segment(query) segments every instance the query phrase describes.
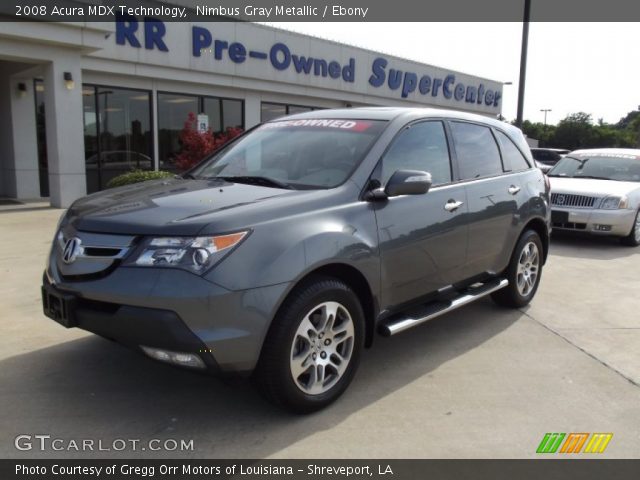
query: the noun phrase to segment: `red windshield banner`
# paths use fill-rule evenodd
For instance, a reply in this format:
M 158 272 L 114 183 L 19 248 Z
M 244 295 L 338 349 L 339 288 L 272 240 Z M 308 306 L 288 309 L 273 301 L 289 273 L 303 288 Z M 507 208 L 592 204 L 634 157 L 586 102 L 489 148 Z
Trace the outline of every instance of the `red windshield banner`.
M 364 131 L 371 127 L 372 121 L 360 120 L 319 119 L 302 119 L 300 120 L 290 120 L 267 123 L 261 126 L 260 129 L 268 129 L 294 127 L 308 127 L 334 129 L 359 132 Z

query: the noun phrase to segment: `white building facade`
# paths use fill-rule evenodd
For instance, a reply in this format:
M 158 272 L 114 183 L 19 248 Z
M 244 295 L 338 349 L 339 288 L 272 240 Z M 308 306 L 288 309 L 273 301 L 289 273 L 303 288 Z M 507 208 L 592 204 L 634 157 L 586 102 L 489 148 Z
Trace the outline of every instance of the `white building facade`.
M 372 105 L 407 106 L 429 106 L 474 112 L 494 117 L 501 113 L 503 83 L 350 46 L 256 24 L 240 22 L 205 23 L 167 22 L 149 18 L 119 17 L 116 22 L 0 23 L 0 197 L 23 199 L 49 197 L 52 206 L 65 207 L 79 197 L 105 188 L 110 179 L 131 169 L 176 171 L 174 160 L 181 147 L 179 135 L 191 113 L 216 133 L 233 126 L 245 129 L 283 115 L 317 109 Z

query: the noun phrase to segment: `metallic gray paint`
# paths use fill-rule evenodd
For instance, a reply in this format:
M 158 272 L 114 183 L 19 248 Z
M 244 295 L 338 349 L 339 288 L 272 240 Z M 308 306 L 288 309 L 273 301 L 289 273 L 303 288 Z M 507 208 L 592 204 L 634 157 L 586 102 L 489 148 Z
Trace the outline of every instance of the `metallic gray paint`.
M 249 229 L 252 233 L 230 254 L 202 277 L 180 269 L 116 266 L 106 276 L 68 279 L 60 273 L 59 248 L 55 241 L 46 275 L 60 288 L 86 298 L 106 302 L 173 310 L 208 347 L 223 371 L 249 372 L 256 366 L 267 331 L 285 297 L 303 277 L 326 265 L 346 265 L 360 272 L 366 280 L 374 301 L 373 323 L 383 318 L 385 313 L 449 285 L 484 274 L 498 273 L 507 266 L 518 237 L 531 220 L 546 226 L 550 220 L 548 196 L 542 174 L 537 168 L 466 182 L 455 179 L 451 184 L 433 187 L 427 194 L 395 197 L 382 201 L 364 201 L 363 194 L 383 153 L 399 130 L 408 123 L 419 119 L 461 119 L 481 123 L 505 131 L 534 165 L 521 132 L 510 125 L 477 116 L 447 111 L 416 109 L 348 109 L 339 111 L 312 112 L 291 117 L 389 119 L 389 124 L 348 181 L 335 189 L 294 191 L 209 180 L 170 179 L 118 188 L 91 195 L 73 203 L 62 226 L 85 235 L 89 232 L 123 236 L 124 240 L 138 235 L 194 235 L 217 234 Z M 452 198 L 464 202 L 461 208 L 449 213 L 443 205 Z M 511 195 L 507 189 L 514 184 L 521 188 L 519 194 Z

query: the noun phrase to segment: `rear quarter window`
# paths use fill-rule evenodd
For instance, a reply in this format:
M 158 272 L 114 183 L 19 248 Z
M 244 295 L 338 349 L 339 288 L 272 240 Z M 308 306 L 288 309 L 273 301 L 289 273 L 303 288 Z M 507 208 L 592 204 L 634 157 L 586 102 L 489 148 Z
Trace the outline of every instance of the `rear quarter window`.
M 500 144 L 504 164 L 506 168 L 512 171 L 518 171 L 530 168 L 529 163 L 521 152 L 507 135 L 500 131 L 496 131 L 496 135 Z

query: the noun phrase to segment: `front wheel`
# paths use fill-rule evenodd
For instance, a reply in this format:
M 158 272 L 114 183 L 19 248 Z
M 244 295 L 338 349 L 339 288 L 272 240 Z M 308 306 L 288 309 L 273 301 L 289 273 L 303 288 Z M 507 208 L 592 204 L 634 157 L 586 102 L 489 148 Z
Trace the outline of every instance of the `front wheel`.
M 630 232 L 628 236 L 622 238 L 621 241 L 624 245 L 631 246 L 635 247 L 640 245 L 640 209 L 636 215 L 634 223 Z
M 318 277 L 309 280 L 295 289 L 289 296 L 275 319 L 266 339 L 255 376 L 259 386 L 268 399 L 294 412 L 306 413 L 321 409 L 334 401 L 346 390 L 356 371 L 364 341 L 364 316 L 358 297 L 346 284 L 339 280 L 327 277 Z
M 509 285 L 504 288 L 493 293 L 492 298 L 497 304 L 513 308 L 518 308 L 527 305 L 533 298 L 538 288 L 542 272 L 543 256 L 543 249 L 541 240 L 538 234 L 532 230 L 528 230 L 523 233 L 514 250 L 510 263 L 505 272 Z

